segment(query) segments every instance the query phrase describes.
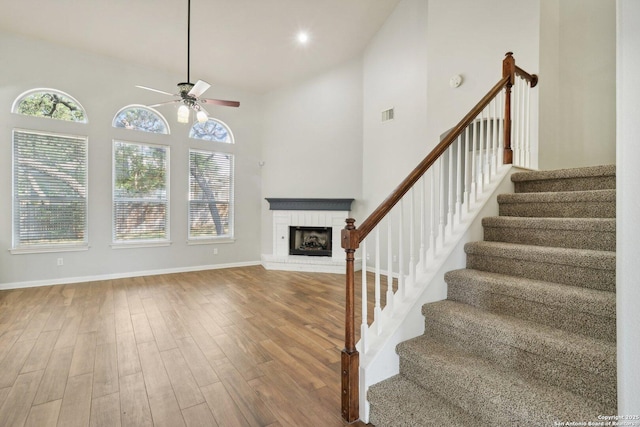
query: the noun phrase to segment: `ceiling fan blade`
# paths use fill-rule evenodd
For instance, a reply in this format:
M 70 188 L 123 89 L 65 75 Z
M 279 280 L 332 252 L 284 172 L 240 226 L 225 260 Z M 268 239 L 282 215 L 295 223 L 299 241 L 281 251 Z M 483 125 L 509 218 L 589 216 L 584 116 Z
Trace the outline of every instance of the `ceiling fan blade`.
M 198 97 L 202 95 L 205 91 L 209 89 L 211 85 L 201 80 L 198 80 L 196 84 L 193 87 L 187 94 L 195 97 Z
M 148 87 L 139 85 L 136 85 L 137 88 L 139 88 L 155 92 L 171 96 L 178 96 L 165 91 L 164 91 Z
M 216 99 L 200 99 L 199 102 L 205 104 L 211 104 L 225 106 L 234 107 L 238 107 L 240 106 L 240 102 L 236 101 L 220 100 Z
M 153 108 L 156 107 L 180 102 L 183 100 L 178 100 L 180 99 L 176 100 L 168 101 L 151 105 L 149 105 L 147 106 Z

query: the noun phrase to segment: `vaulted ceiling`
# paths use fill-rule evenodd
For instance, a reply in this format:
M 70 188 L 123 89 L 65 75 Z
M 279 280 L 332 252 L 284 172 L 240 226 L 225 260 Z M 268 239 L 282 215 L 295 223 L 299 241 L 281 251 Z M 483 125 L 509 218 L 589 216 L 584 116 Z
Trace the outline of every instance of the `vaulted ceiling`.
M 261 92 L 300 80 L 328 69 L 358 55 L 390 14 L 400 0 L 191 0 L 191 81 L 202 79 L 213 83 Z M 0 0 L 0 30 L 43 40 L 175 73 L 177 81 L 186 80 L 187 46 L 187 0 Z M 301 30 L 308 31 L 310 42 L 304 47 L 297 42 L 296 35 Z

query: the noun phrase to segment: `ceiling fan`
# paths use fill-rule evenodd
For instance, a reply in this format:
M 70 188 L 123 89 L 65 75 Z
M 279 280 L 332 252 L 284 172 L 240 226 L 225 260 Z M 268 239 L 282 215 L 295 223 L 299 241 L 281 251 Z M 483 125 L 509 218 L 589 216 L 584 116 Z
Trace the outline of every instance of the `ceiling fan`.
M 199 79 L 195 84 L 190 82 L 190 8 L 191 0 L 188 0 L 187 50 L 187 80 L 177 84 L 178 89 L 178 93 L 174 94 L 164 91 L 144 86 L 137 85 L 136 87 L 147 90 L 171 96 L 180 97 L 173 100 L 151 105 L 148 107 L 155 107 L 177 103 L 182 103 L 178 110 L 178 122 L 183 123 L 188 123 L 190 110 L 196 111 L 197 120 L 202 123 L 207 121 L 209 115 L 201 104 L 208 104 L 233 107 L 239 107 L 240 103 L 237 101 L 232 101 L 204 98 L 199 98 L 211 85 Z

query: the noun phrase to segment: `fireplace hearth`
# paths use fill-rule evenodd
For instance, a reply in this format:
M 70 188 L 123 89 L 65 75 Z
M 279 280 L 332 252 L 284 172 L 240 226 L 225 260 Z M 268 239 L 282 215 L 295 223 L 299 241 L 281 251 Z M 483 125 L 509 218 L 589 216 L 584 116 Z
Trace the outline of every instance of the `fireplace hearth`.
M 289 226 L 289 255 L 323 256 L 332 257 L 332 227 L 327 227 Z

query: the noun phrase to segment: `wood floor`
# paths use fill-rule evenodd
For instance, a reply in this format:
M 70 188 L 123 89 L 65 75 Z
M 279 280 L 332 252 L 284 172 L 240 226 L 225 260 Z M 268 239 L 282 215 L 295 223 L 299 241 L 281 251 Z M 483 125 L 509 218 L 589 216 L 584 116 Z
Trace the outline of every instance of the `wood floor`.
M 224 426 L 343 426 L 340 411 L 340 351 L 343 347 L 344 275 L 274 272 L 257 267 L 239 268 L 12 290 L 0 292 L 0 426 Z

